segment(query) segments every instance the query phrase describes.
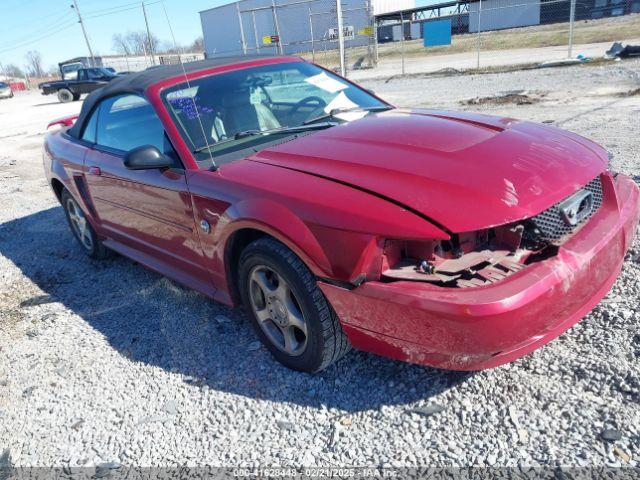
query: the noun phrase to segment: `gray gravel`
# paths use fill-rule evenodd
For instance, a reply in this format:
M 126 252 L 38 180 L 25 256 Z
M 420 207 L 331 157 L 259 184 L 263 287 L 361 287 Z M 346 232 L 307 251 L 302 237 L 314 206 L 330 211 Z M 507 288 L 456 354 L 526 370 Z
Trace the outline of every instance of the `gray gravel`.
M 536 466 L 639 465 L 640 445 L 640 305 L 640 245 L 636 243 L 612 292 L 588 317 L 551 344 L 510 365 L 472 374 L 439 371 L 355 352 L 318 376 L 295 373 L 279 366 L 257 342 L 242 314 L 211 302 L 121 257 L 105 262 L 89 261 L 74 244 L 61 211 L 43 182 L 40 148 L 44 123 L 80 106 L 49 104 L 47 99 L 33 93 L 0 103 L 0 446 L 2 460 L 19 466 L 176 465 L 386 466 L 517 465 Z M 614 166 L 624 172 L 640 175 L 637 133 L 640 126 L 640 96 L 623 96 L 638 85 L 639 61 L 598 66 L 441 78 L 416 78 L 366 84 L 398 105 L 480 110 L 554 123 L 597 140 L 616 154 Z M 465 100 L 524 89 L 539 100 L 530 105 L 495 104 L 462 105 Z

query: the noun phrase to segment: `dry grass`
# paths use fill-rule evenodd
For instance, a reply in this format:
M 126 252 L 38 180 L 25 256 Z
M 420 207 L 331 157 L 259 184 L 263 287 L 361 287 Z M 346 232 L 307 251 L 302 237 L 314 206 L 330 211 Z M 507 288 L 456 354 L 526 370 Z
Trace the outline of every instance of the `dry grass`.
M 567 45 L 569 36 L 569 23 L 544 25 L 486 32 L 481 33 L 481 47 L 483 51 L 549 47 Z M 574 45 L 604 42 L 636 38 L 640 37 L 640 14 L 631 14 L 621 17 L 576 22 L 574 29 Z M 405 56 L 414 58 L 432 55 L 452 54 L 473 51 L 477 48 L 477 34 L 464 34 L 452 36 L 452 44 L 448 46 L 425 48 L 422 44 L 422 40 L 413 40 L 404 42 Z M 379 45 L 379 59 L 388 59 L 400 56 L 403 47 L 400 41 Z M 333 69 L 339 63 L 337 51 L 333 50 L 326 52 L 316 52 L 315 62 Z M 347 62 L 350 66 L 367 53 L 366 47 L 356 47 L 347 50 Z M 311 52 L 301 56 L 311 60 Z

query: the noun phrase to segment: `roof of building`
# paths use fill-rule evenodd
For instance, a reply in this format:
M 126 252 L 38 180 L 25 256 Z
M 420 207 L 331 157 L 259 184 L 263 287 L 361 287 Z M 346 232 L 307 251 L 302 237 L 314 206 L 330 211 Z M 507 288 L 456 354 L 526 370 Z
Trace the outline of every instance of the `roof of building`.
M 142 94 L 149 87 L 163 80 L 194 72 L 203 71 L 213 68 L 258 60 L 265 60 L 277 57 L 264 55 L 244 55 L 242 56 L 224 57 L 212 59 L 208 59 L 181 64 L 156 66 L 116 78 L 103 87 L 89 94 L 84 101 L 78 118 L 73 127 L 68 130 L 68 134 L 78 138 L 90 114 L 98 103 L 105 98 L 127 93 Z

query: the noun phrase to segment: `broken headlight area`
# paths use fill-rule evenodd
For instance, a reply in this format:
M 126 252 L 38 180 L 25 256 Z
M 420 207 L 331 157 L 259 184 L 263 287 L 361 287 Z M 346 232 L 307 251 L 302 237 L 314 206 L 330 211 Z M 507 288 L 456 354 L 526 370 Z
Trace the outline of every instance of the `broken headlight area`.
M 491 284 L 525 268 L 527 262 L 544 254 L 553 254 L 553 247 L 542 248 L 537 245 L 525 247 L 524 232 L 525 228 L 522 224 L 511 227 L 504 227 L 452 236 L 451 240 L 422 242 L 412 241 L 388 240 L 384 247 L 382 279 L 387 281 L 400 280 L 423 281 L 447 287 L 464 288 Z
M 603 195 L 601 180 L 599 176 L 575 193 L 535 216 L 518 222 L 475 232 L 453 234 L 450 240 L 440 241 L 419 241 L 387 240 L 383 252 L 382 279 L 387 281 L 404 280 L 427 282 L 445 287 L 464 288 L 489 285 L 504 279 L 534 263 L 556 255 L 559 247 L 585 224 L 602 205 Z

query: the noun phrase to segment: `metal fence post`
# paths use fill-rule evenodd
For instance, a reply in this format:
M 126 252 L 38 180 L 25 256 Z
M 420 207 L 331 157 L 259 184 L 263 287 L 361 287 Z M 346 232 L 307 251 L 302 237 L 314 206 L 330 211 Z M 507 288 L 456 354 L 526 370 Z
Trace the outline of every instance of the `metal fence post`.
M 236 1 L 236 6 L 239 24 L 241 37 L 242 50 L 244 55 L 248 54 L 247 53 L 247 49 L 245 37 L 243 24 L 241 11 L 240 10 L 240 3 Z
M 374 45 L 374 49 L 375 61 L 377 67 L 379 60 L 378 36 L 378 22 L 376 18 L 374 16 L 373 21 L 373 25 Z
M 280 30 L 278 18 L 277 13 L 277 6 L 275 0 L 272 0 L 272 10 L 274 25 L 276 30 L 276 34 L 278 38 L 278 47 L 280 55 L 284 55 Z
M 570 16 L 569 23 L 570 21 L 569 30 L 568 53 L 568 58 L 572 58 L 573 40 L 575 17 L 576 0 L 571 0 L 570 7 Z
M 400 12 L 401 26 L 401 48 L 402 70 L 402 75 L 405 75 L 405 37 L 404 16 L 402 11 Z
M 312 57 L 312 61 L 315 62 L 315 42 L 314 35 L 313 20 L 313 16 L 311 7 L 309 4 L 308 8 L 309 12 L 309 22 L 311 39 Z
M 255 13 L 255 9 L 252 13 L 253 30 L 255 42 L 256 50 L 257 53 L 261 52 L 260 51 L 260 45 L 257 30 L 256 20 Z
M 482 4 L 482 0 L 479 0 L 477 20 L 477 30 L 478 28 L 477 37 L 477 69 L 481 68 L 480 67 L 480 60 L 481 38 L 481 18 Z
M 339 47 L 340 65 L 341 75 L 346 78 L 345 52 L 344 34 L 343 21 L 343 14 L 342 9 L 341 0 L 336 0 L 336 10 L 338 26 L 338 35 Z
M 367 50 L 369 63 L 369 67 L 372 68 L 376 65 L 375 53 L 373 43 L 373 38 L 372 38 L 374 30 L 374 22 L 373 9 L 371 1 L 367 0 L 365 5 L 368 24 L 369 31 L 372 32 L 368 35 L 367 44 Z

